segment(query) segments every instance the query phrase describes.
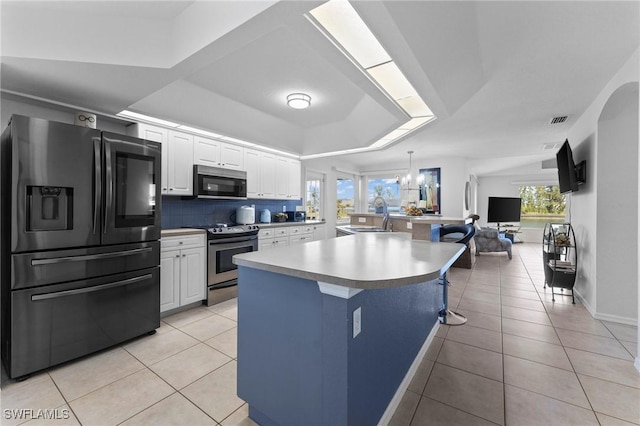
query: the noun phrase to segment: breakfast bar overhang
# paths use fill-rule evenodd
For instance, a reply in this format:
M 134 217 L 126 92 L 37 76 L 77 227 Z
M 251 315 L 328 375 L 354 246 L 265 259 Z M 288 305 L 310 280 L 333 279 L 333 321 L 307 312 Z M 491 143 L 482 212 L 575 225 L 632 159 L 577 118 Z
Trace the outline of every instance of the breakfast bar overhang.
M 261 252 L 236 255 L 233 260 L 238 266 L 238 396 L 249 403 L 249 416 L 261 425 L 370 425 L 388 422 L 436 331 L 439 313 L 443 308 L 443 276 L 464 250 L 464 245 L 414 240 L 406 233 L 364 233 Z

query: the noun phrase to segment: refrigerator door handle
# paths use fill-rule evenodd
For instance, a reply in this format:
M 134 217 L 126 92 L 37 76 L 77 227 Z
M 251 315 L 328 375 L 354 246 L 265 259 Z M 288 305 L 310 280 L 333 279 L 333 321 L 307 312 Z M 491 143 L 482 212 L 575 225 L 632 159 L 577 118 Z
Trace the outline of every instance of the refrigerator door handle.
M 91 287 L 49 293 L 32 295 L 30 300 L 35 301 L 51 299 L 68 296 L 81 294 L 104 290 L 110 288 L 123 286 L 150 279 L 152 278 L 152 274 L 148 274 L 128 279 Z
M 102 176 L 101 153 L 101 142 L 99 138 L 94 138 L 94 194 L 93 229 L 94 236 L 99 225 L 100 205 L 102 195 L 102 181 L 101 176 Z
M 80 261 L 86 261 L 107 259 L 135 255 L 152 251 L 152 247 L 144 247 L 146 248 L 135 249 L 112 253 L 108 253 L 88 255 L 73 256 L 43 259 L 35 259 L 31 261 L 31 266 L 36 266 L 62 263 Z
M 113 182 L 111 158 L 112 156 L 111 150 L 111 146 L 110 142 L 104 141 L 105 155 L 105 170 L 106 174 L 105 178 L 106 188 L 106 199 L 104 209 L 104 214 L 103 233 L 107 233 L 108 218 L 110 210 L 112 209 L 113 187 Z

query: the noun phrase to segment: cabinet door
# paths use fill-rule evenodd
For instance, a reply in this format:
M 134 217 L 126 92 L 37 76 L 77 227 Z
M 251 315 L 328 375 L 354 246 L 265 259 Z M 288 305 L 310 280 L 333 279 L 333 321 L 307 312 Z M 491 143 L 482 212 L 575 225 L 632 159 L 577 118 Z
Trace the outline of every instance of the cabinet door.
M 160 312 L 180 307 L 180 250 L 161 251 L 160 260 Z
M 171 131 L 169 133 L 168 166 L 169 170 L 168 177 L 169 195 L 193 195 L 193 136 Z
M 274 244 L 273 242 L 273 238 L 259 238 L 258 245 L 258 251 L 262 251 L 270 249 L 272 249 Z
M 265 153 L 261 153 L 261 190 L 262 198 L 268 198 L 272 199 L 275 198 L 275 193 L 276 165 L 275 156 L 271 154 Z
M 180 272 L 181 278 L 180 295 L 181 305 L 184 305 L 205 299 L 206 290 L 205 275 L 205 266 L 204 262 L 205 256 L 205 248 L 194 248 L 192 249 L 185 249 L 180 251 L 181 255 Z
M 279 199 L 289 199 L 289 188 L 290 184 L 289 179 L 289 159 L 281 157 L 276 157 L 275 162 L 276 162 L 275 179 L 275 197 Z
M 220 166 L 225 168 L 239 170 L 244 170 L 244 148 L 236 145 L 229 144 L 222 142 L 220 145 Z
M 322 240 L 326 238 L 326 225 L 324 224 L 316 224 L 315 226 L 314 224 L 313 236 L 313 240 Z
M 261 168 L 261 153 L 257 151 L 246 149 L 244 155 L 244 160 L 247 176 L 247 198 L 261 198 L 260 192 Z
M 214 167 L 220 167 L 220 142 L 215 140 L 205 138 L 198 136 L 194 136 L 194 164 L 196 164 Z
M 289 159 L 288 162 L 288 169 L 287 167 L 288 175 L 287 180 L 289 185 L 288 198 L 293 199 L 301 199 L 301 165 L 299 161 L 294 159 Z

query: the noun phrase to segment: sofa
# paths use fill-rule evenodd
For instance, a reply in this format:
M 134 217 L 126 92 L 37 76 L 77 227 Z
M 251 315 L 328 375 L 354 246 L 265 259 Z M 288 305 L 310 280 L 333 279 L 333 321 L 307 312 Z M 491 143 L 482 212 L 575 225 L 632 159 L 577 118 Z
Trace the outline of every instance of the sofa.
M 474 236 L 475 248 L 476 255 L 479 255 L 479 252 L 499 252 L 506 251 L 509 259 L 512 259 L 512 241 L 506 238 L 499 233 L 498 230 L 490 228 L 482 228 L 477 230 Z

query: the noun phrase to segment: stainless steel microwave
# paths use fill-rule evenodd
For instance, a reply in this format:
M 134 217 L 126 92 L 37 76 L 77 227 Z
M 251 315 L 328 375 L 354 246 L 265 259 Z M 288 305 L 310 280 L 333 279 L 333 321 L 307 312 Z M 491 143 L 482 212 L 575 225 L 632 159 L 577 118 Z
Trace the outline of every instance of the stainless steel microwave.
M 247 193 L 246 172 L 242 171 L 199 165 L 195 165 L 193 174 L 194 178 L 194 195 L 199 198 L 222 199 L 247 199 Z

